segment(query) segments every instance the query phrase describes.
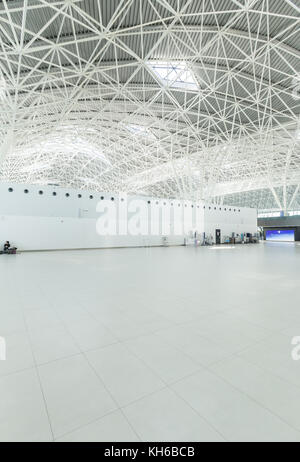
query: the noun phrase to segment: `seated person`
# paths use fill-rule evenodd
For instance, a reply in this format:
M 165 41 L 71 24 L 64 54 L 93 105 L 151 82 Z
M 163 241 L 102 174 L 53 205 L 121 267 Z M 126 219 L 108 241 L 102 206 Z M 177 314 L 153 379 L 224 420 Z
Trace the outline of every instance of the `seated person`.
M 7 253 L 9 251 L 10 247 L 10 243 L 11 242 L 7 241 L 6 242 L 4 245 L 4 253 Z

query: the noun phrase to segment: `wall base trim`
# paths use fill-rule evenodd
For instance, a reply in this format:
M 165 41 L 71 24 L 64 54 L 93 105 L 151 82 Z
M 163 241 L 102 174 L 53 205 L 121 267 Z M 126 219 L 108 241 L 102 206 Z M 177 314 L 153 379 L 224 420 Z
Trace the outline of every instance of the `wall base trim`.
M 139 246 L 124 246 L 114 247 L 116 246 L 108 247 L 86 248 L 81 248 L 59 249 L 51 249 L 29 250 L 18 250 L 16 254 L 29 253 L 54 252 L 59 252 L 80 251 L 95 251 L 101 250 L 134 249 L 160 248 L 180 247 L 184 247 L 184 244 L 171 244 L 166 246 L 164 245 Z

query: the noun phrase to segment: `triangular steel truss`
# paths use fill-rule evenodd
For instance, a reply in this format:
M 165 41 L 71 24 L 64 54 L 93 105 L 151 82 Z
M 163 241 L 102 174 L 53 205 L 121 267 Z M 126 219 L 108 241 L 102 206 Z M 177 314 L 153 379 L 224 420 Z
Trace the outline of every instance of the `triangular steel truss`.
M 27 183 L 54 183 L 64 186 L 101 191 L 119 191 L 168 197 L 211 200 L 220 203 L 235 203 L 254 206 L 264 210 L 300 208 L 300 0 L 9 0 L 3 0 L 0 4 L 0 180 Z M 173 81 L 161 78 L 155 67 L 167 64 L 172 67 Z

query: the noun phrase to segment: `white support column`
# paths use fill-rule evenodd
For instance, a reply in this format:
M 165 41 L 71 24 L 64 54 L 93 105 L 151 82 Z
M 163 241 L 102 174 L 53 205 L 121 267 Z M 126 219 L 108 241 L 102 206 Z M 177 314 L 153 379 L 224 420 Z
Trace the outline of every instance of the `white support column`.
M 278 206 L 280 210 L 283 210 L 283 207 L 275 190 L 272 184 L 270 183 L 269 182 L 269 187 L 273 195 Z
M 300 184 L 297 185 L 299 186 L 297 186 L 290 202 L 289 205 L 288 209 L 290 210 L 292 207 L 297 196 L 299 192 L 300 186 Z

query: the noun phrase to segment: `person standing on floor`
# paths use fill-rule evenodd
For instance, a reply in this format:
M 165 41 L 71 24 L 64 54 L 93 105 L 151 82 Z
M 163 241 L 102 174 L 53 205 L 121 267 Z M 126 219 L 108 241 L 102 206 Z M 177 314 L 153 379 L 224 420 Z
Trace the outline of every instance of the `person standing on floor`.
M 4 245 L 4 253 L 7 253 L 10 248 L 10 243 L 11 242 L 7 241 L 6 242 Z

